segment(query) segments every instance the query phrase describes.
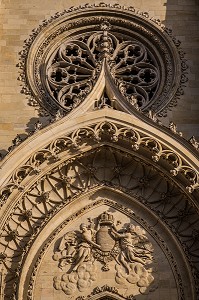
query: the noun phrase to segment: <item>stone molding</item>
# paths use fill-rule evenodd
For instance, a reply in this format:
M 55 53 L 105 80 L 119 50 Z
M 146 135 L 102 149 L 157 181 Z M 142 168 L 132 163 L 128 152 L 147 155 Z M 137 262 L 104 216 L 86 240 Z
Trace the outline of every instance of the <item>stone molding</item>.
M 117 288 L 106 285 L 105 285 L 101 287 L 96 287 L 90 295 L 88 296 L 89 300 L 94 300 L 101 299 L 103 297 L 107 297 L 108 299 L 109 300 L 121 300 L 125 299 L 130 300 L 136 300 L 136 298 L 132 295 L 131 295 L 127 297 L 123 297 L 120 293 Z M 76 300 L 85 300 L 85 297 L 80 297 L 82 296 L 78 297 L 77 296 Z
M 35 188 L 40 190 L 39 186 L 43 184 L 43 180 L 49 176 L 51 172 L 56 172 L 56 168 L 60 168 L 65 167 L 65 163 L 63 159 L 59 161 L 54 165 L 55 170 L 50 171 L 48 176 L 47 169 L 39 175 L 34 174 L 36 178 L 32 181 L 31 186 L 29 183 L 27 186 L 18 196 L 13 195 L 16 202 L 12 201 L 14 205 L 11 211 L 11 206 L 7 212 L 7 220 L 4 226 L 4 231 L 3 236 L 8 236 L 13 239 L 18 238 L 18 232 L 8 223 L 20 215 L 21 222 L 25 224 L 27 222 L 33 218 L 36 226 L 32 233 L 30 235 L 30 240 L 27 245 L 23 247 L 23 255 L 20 249 L 14 251 L 21 253 L 20 256 L 23 259 L 34 241 L 40 230 L 44 230 L 43 229 L 51 218 L 61 209 L 66 205 L 68 205 L 71 201 L 71 197 L 74 198 L 83 192 L 89 189 L 89 186 L 82 186 L 82 188 L 75 187 L 73 183 L 69 177 L 63 175 L 60 179 L 57 179 L 59 185 L 62 184 L 62 181 L 67 188 L 72 189 L 70 193 L 67 192 L 67 197 L 65 200 L 60 198 L 60 200 L 52 209 L 44 216 L 39 217 L 37 222 L 31 210 L 26 208 L 26 203 L 28 196 L 36 193 L 30 191 Z M 176 217 L 172 216 L 171 221 L 174 217 L 174 223 L 177 227 L 173 226 L 173 222 L 169 223 L 170 216 L 163 216 L 165 208 L 162 211 L 156 210 L 156 208 L 150 206 L 145 199 L 139 198 L 138 197 L 138 201 L 143 201 L 145 207 L 149 206 L 152 211 L 156 212 L 161 219 L 165 221 L 166 226 L 170 227 L 173 232 L 178 235 L 179 225 L 181 228 L 182 221 L 185 217 L 185 219 L 190 215 L 195 225 L 195 216 L 193 216 L 194 211 L 192 207 L 189 205 L 185 195 L 184 195 L 182 199 L 182 193 L 180 197 L 180 201 L 176 201 L 185 208 L 183 210 L 174 206 L 175 210 L 177 209 L 177 213 Z M 192 236 L 189 234 L 184 237 L 182 231 L 182 236 L 178 237 L 186 254 L 187 258 L 192 254 L 192 245 L 195 245 L 197 236 L 197 231 L 193 227 L 193 231 L 196 234 Z M 35 198 L 37 205 L 44 205 L 46 201 L 51 203 L 51 197 L 49 193 L 44 190 L 44 191 L 38 194 Z M 160 202 L 168 197 L 173 199 L 172 195 L 176 195 L 177 190 L 173 189 L 172 184 L 166 193 L 161 194 Z M 147 182 L 147 178 L 142 177 L 138 182 L 138 186 L 141 190 L 148 186 Z M 125 191 L 125 187 L 120 186 L 112 184 L 112 188 L 115 190 L 119 188 L 121 191 L 129 193 L 129 195 L 134 195 L 133 190 Z M 79 153 L 79 159 L 77 154 L 76 157 L 68 158 L 67 164 L 72 164 L 85 156 Z M 110 184 L 102 179 L 102 181 L 93 185 L 95 186 L 105 186 Z M 91 164 L 88 171 L 88 176 L 93 176 L 95 172 Z M 92 155 L 98 150 L 96 149 L 90 150 Z M 115 172 L 122 172 L 117 169 L 122 167 L 116 166 Z M 1 259 L 5 261 L 7 256 L 2 255 Z M 190 246 L 189 250 L 185 247 L 186 242 Z M 18 272 L 21 268 L 21 262 L 16 271 Z M 90 181 L 89 177 L 86 181 L 84 177 L 84 182 L 88 182 Z M 192 258 L 190 258 L 189 262 L 191 265 Z M 104 149 L 99 145 L 98 146 L 100 149 Z M 119 149 L 115 149 L 119 152 L 122 151 Z M 166 176 L 162 174 L 162 179 Z M 159 170 L 157 174 L 161 174 Z M 117 173 L 115 173 L 116 179 L 117 177 Z M 30 203 L 33 203 L 33 198 Z M 171 211 L 171 209 L 166 209 L 166 210 Z M 190 225 L 189 224 L 190 230 L 192 230 Z M 177 199 L 179 197 L 173 196 Z M 190 251 L 191 249 L 191 253 L 187 253 Z M 43 222 L 40 224 L 41 220 Z M 66 157 L 63 158 L 66 160 Z M 141 160 L 143 165 L 142 158 Z M 121 155 L 125 155 L 121 153 Z
M 112 135 L 111 140 L 113 143 L 117 143 L 120 137 L 127 135 L 130 144 L 134 151 L 140 151 L 140 146 L 142 145 L 148 148 L 151 152 L 151 162 L 161 163 L 160 157 L 168 160 L 169 164 L 175 166 L 170 170 L 171 176 L 177 176 L 179 172 L 188 177 L 190 184 L 186 183 L 187 189 L 190 193 L 191 192 L 198 188 L 197 158 L 188 151 L 185 147 L 163 133 L 159 134 L 159 130 L 148 126 L 148 124 L 144 125 L 140 120 L 125 117 L 125 113 L 122 122 L 122 114 L 114 111 L 115 117 L 119 119 L 120 116 L 120 122 L 113 123 L 114 118 L 104 117 L 104 115 L 109 115 L 109 110 L 103 110 L 103 112 L 91 113 L 86 116 L 89 121 L 83 128 L 76 129 L 81 122 L 81 118 L 78 121 L 74 120 L 68 123 L 68 130 L 70 128 L 75 132 L 71 133 L 69 130 L 69 136 L 66 140 L 66 148 L 60 149 L 56 146 L 56 139 L 65 138 L 65 134 L 67 135 L 63 120 L 59 122 L 60 125 L 49 127 L 44 130 L 25 142 L 26 144 L 21 144 L 21 147 L 26 154 L 27 158 L 19 153 L 20 148 L 15 149 L 18 151 L 13 151 L 9 159 L 4 160 L 1 167 L 3 176 L 1 178 L 2 189 L 1 194 L 1 200 L 5 201 L 13 189 L 19 189 L 23 180 L 28 176 L 30 171 L 35 172 L 40 172 L 40 167 L 45 159 L 58 159 L 59 154 L 66 150 L 69 144 L 72 148 L 79 147 L 78 142 L 81 146 L 81 135 L 86 134 L 90 137 L 94 137 L 97 142 L 100 142 L 101 128 L 105 123 L 110 124 L 110 129 L 109 133 Z M 100 115 L 102 117 L 101 122 L 96 123 L 96 117 L 100 119 Z M 92 124 L 97 124 L 93 127 L 87 128 L 89 123 Z M 81 117 L 84 121 L 86 117 Z M 63 135 L 59 136 L 63 131 Z M 16 160 L 14 157 L 16 152 Z M 53 142 L 52 139 L 52 133 L 53 135 Z M 16 169 L 20 164 L 21 166 Z M 126 122 L 128 118 L 129 122 Z M 133 123 L 135 125 L 129 125 Z M 12 175 L 9 175 L 10 171 Z M 47 142 L 48 139 L 50 143 Z
M 22 72 L 19 79 L 23 82 L 23 91 L 29 98 L 32 105 L 39 105 L 43 114 L 51 114 L 51 123 L 45 129 L 40 121 L 36 122 L 34 132 L 24 141 L 17 135 L 7 155 L 0 165 L 0 182 L 2 186 L 0 193 L 1 216 L 0 227 L 0 263 L 1 269 L 0 278 L 4 286 L 0 286 L 2 297 L 14 300 L 33 299 L 35 281 L 40 264 L 50 245 L 54 242 L 65 226 L 94 207 L 108 205 L 135 220 L 149 232 L 161 247 L 167 258 L 173 271 L 177 285 L 179 299 L 186 299 L 188 292 L 191 299 L 196 300 L 199 292 L 198 239 L 199 235 L 198 226 L 198 193 L 199 189 L 198 144 L 194 137 L 190 141 L 193 145 L 193 150 L 182 137 L 182 133 L 177 131 L 176 126 L 172 121 L 168 129 L 160 125 L 156 115 L 164 116 L 169 108 L 176 104 L 176 100 L 183 92 L 182 88 L 187 80 L 186 73 L 187 66 L 179 41 L 172 37 L 172 33 L 158 20 L 149 17 L 148 13 L 141 12 L 132 7 L 127 8 L 118 4 L 101 4 L 88 4 L 59 13 L 44 22 L 27 41 L 22 52 L 19 66 Z M 93 90 L 84 95 L 80 104 L 72 108 L 68 114 L 48 97 L 45 99 L 45 80 L 40 76 L 45 74 L 46 66 L 39 72 L 41 62 L 45 65 L 49 62 L 50 56 L 65 42 L 64 35 L 67 31 L 69 40 L 76 36 L 79 27 L 88 30 L 100 32 L 101 45 L 102 49 L 100 53 L 106 61 L 97 70 L 97 75 L 93 81 Z M 135 31 L 139 40 L 142 34 L 147 41 L 146 54 L 149 48 L 157 58 L 162 61 L 165 68 L 165 80 L 156 103 L 151 101 L 151 105 L 145 107 L 146 113 L 142 114 L 136 102 L 131 104 L 123 85 L 114 82 L 110 61 L 111 53 L 110 48 L 106 48 L 107 38 L 111 37 L 106 26 Z M 87 297 L 92 300 L 106 297 L 120 300 L 124 299 L 135 300 L 134 295 L 125 296 L 108 286 L 98 286 Z M 105 197 L 97 200 L 94 196 L 89 205 L 86 201 L 87 195 L 92 195 L 104 189 L 108 193 L 118 194 L 124 202 L 114 201 Z M 132 211 L 133 203 L 152 218 L 154 228 Z M 171 87 L 171 69 L 176 75 L 177 87 Z M 101 166 L 96 165 L 94 157 L 98 155 Z M 106 155 L 113 164 L 109 166 L 108 161 L 102 160 Z M 44 103 L 44 99 L 52 107 L 48 110 Z M 151 45 L 150 38 L 156 44 L 156 51 Z M 169 88 L 169 102 L 165 99 Z M 101 176 L 98 167 L 104 169 Z M 67 218 L 63 211 L 69 211 Z M 112 14 L 119 16 L 116 21 Z M 78 210 L 74 205 L 78 201 Z M 75 300 L 84 300 L 79 297 Z M 92 15 L 97 11 L 97 16 Z M 49 228 L 53 231 L 50 235 Z M 107 17 L 102 16 L 106 13 Z
M 105 199 L 99 199 L 84 207 L 77 211 L 67 219 L 62 222 L 45 241 L 44 245 L 37 254 L 37 258 L 31 266 L 31 274 L 29 279 L 26 278 L 26 281 L 24 281 L 26 275 L 21 276 L 21 280 L 19 284 L 19 291 L 18 296 L 20 300 L 25 296 L 28 295 L 28 300 L 33 299 L 34 286 L 37 273 L 43 258 L 49 247 L 55 240 L 57 236 L 65 227 L 67 225 L 78 217 L 82 216 L 86 212 L 92 209 L 92 208 L 102 206 L 100 205 L 105 204 L 112 207 L 128 216 L 141 225 L 151 235 L 161 248 L 165 254 L 174 273 L 176 281 L 178 291 L 178 295 L 179 299 L 185 299 L 184 294 L 182 280 L 177 264 L 172 254 L 167 245 L 161 238 L 154 228 L 148 225 L 146 221 L 138 216 L 130 209 L 126 208 L 122 205 L 115 202 L 111 200 Z M 134 300 L 133 295 L 126 299 L 132 299 Z M 28 255 L 25 260 L 30 261 Z M 26 286 L 26 289 L 22 288 Z
M 131 32 L 141 40 L 144 35 L 146 44 L 152 49 L 155 47 L 153 51 L 157 55 L 159 61 L 164 60 L 160 65 L 165 65 L 161 71 L 166 81 L 160 84 L 162 91 L 159 91 L 153 101 L 145 106 L 146 110 L 150 109 L 162 116 L 166 115 L 166 110 L 176 105 L 178 97 L 183 94 L 183 87 L 187 80 L 186 73 L 187 66 L 184 58 L 184 54 L 180 47 L 180 42 L 173 37 L 170 29 L 164 27 L 158 19 L 150 18 L 148 12 L 141 12 L 133 7 L 127 7 L 116 4 L 110 4 L 101 3 L 97 4 L 88 4 L 75 8 L 75 7 L 55 15 L 48 20 L 44 20 L 42 25 L 38 28 L 34 30 L 32 35 L 25 43 L 24 49 L 20 54 L 21 57 L 19 66 L 22 72 L 19 78 L 24 84 L 22 91 L 27 95 L 30 95 L 30 103 L 37 106 L 38 103 L 53 116 L 61 107 L 52 98 L 45 89 L 45 85 L 39 70 L 41 65 L 46 66 L 46 58 L 66 39 L 66 30 L 68 33 L 68 38 L 78 32 L 80 27 L 88 32 L 90 30 L 99 30 L 99 26 L 104 22 L 108 22 L 120 32 L 120 26 L 123 31 Z M 175 87 L 171 85 L 173 81 L 172 76 L 175 78 Z M 122 95 L 125 88 L 119 89 Z M 155 46 L 152 46 L 151 39 Z M 94 12 L 96 16 L 92 16 Z M 131 17 L 131 22 L 128 21 Z M 162 53 L 158 54 L 159 50 Z M 106 16 L 104 19 L 104 12 Z M 41 72 L 44 74 L 45 70 Z

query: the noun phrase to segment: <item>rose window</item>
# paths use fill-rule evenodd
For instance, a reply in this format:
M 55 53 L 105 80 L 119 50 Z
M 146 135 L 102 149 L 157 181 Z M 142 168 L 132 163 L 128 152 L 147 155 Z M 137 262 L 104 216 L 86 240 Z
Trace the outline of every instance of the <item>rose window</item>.
M 148 14 L 142 14 L 131 8 L 101 4 L 86 5 L 86 7 L 67 11 L 56 15 L 39 27 L 27 43 L 27 48 L 22 53 L 20 68 L 23 69 L 21 76 L 24 86 L 22 90 L 25 94 L 30 95 L 30 104 L 37 105 L 51 116 L 55 116 L 63 111 L 63 116 L 74 110 L 84 111 L 103 108 L 104 106 L 124 111 L 131 114 L 134 108 L 144 112 L 152 111 L 160 116 L 165 116 L 167 109 L 176 105 L 176 101 L 183 92 L 182 87 L 186 81 L 186 64 L 182 51 L 179 47 L 180 43 L 173 37 L 168 29 L 149 18 Z
M 48 62 L 47 73 L 47 82 L 48 90 L 53 99 L 65 110 L 70 111 L 82 102 L 90 92 L 95 84 L 103 65 L 106 64 L 108 71 L 114 82 L 116 87 L 125 96 L 129 103 L 136 104 L 142 109 L 152 100 L 156 94 L 159 84 L 159 77 L 158 64 L 154 55 L 142 44 L 138 41 L 134 40 L 128 40 L 128 37 L 111 33 L 107 30 L 97 32 L 75 37 L 70 41 L 64 43 L 55 51 Z M 104 24 L 100 28 L 106 28 Z

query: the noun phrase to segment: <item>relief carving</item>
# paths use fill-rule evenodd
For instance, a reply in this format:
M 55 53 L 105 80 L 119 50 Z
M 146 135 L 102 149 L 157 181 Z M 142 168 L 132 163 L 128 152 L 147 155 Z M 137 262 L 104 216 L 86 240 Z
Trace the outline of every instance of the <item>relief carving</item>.
M 89 298 L 91 300 L 97 299 L 112 300 L 116 299 L 119 300 L 127 299 L 130 300 L 136 300 L 136 298 L 132 295 L 127 296 L 127 297 L 120 293 L 118 289 L 117 288 L 106 285 L 105 285 L 101 287 L 97 286 L 88 297 L 82 296 L 77 297 L 76 300 L 85 300 Z M 115 295 L 117 295 L 117 298 L 115 298 Z
M 198 230 L 198 219 L 193 207 L 188 203 L 193 199 L 191 195 L 183 195 L 167 177 L 144 164 L 141 160 L 134 159 L 132 155 L 105 147 L 98 152 L 91 152 L 84 160 L 85 156 L 79 155 L 78 160 L 68 159 L 55 168 L 55 167 L 34 183 L 32 187 L 25 191 L 23 189 L 24 181 L 31 172 L 38 173 L 40 168 L 42 171 L 42 162 L 50 158 L 58 156 L 66 149 L 70 149 L 76 145 L 81 146 L 81 139 L 85 136 L 98 141 L 103 140 L 103 133 L 109 133 L 112 140 L 119 143 L 121 137 L 128 137 L 133 145 L 147 145 L 150 141 L 149 137 L 145 136 L 139 136 L 140 132 L 127 127 L 120 127 L 114 123 L 102 122 L 86 128 L 82 128 L 75 131 L 69 135 L 55 140 L 50 144 L 30 157 L 26 164 L 17 169 L 13 175 L 8 185 L 2 189 L 1 200 L 2 206 L 11 192 L 19 189 L 24 195 L 12 211 L 12 220 L 8 219 L 2 231 L 1 241 L 2 253 L 13 259 L 6 259 L 4 263 L 8 272 L 6 279 L 6 287 L 5 291 L 6 295 L 10 295 L 10 291 L 13 291 L 13 287 L 8 287 L 13 277 L 17 285 L 18 278 L 12 270 L 16 268 L 16 273 L 20 272 L 24 255 L 30 247 L 33 239 L 53 215 L 72 201 L 80 194 L 97 186 L 108 186 L 133 196 L 137 194 L 136 198 L 149 208 L 153 210 L 169 227 L 183 246 L 190 263 L 198 259 L 198 253 L 197 248 L 198 240 L 195 234 Z M 153 150 L 157 158 L 163 157 L 169 160 L 170 156 L 175 159 L 171 152 L 166 149 L 158 142 Z M 182 168 L 184 171 L 186 166 L 180 158 L 176 156 L 177 169 Z M 103 177 L 98 164 L 100 157 L 104 157 L 100 164 L 105 170 Z M 110 157 L 110 162 L 114 162 L 114 166 L 111 164 L 106 170 L 107 162 L 106 157 Z M 161 190 L 156 189 L 154 178 L 161 184 Z M 17 253 L 18 261 L 16 262 L 14 255 L 9 253 L 10 249 L 15 253 Z M 134 172 L 135 168 L 144 171 L 138 174 Z M 124 174 L 129 174 L 125 181 L 123 181 Z M 118 164 L 120 158 L 121 156 L 124 163 Z M 25 233 L 19 235 L 16 229 Z M 45 188 L 50 185 L 52 187 L 50 190 Z M 199 175 L 195 175 L 197 183 Z M 189 228 L 190 232 L 186 233 L 186 228 Z M 62 194 L 68 195 L 64 199 Z M 157 201 L 152 201 L 154 196 Z M 194 184 L 198 188 L 198 183 Z M 195 272 L 195 268 L 191 269 Z M 198 280 L 196 275 L 194 278 Z
M 115 81 L 120 91 L 126 98 L 129 103 L 134 104 L 135 101 L 141 109 L 145 107 L 152 99 L 156 93 L 159 82 L 159 72 L 157 68 L 157 63 L 155 58 L 149 50 L 142 44 L 135 40 L 125 40 L 125 38 L 109 32 L 111 26 L 109 22 L 103 22 L 100 27 L 101 31 L 77 36 L 73 41 L 69 41 L 61 45 L 59 49 L 53 54 L 48 65 L 47 73 L 49 92 L 57 102 L 61 105 L 64 110 L 70 111 L 82 102 L 86 96 L 91 91 L 102 64 L 105 62 L 109 65 L 109 70 Z
M 135 103 L 140 109 L 146 111 L 150 109 L 160 116 L 166 116 L 167 109 L 177 105 L 177 100 L 183 93 L 183 87 L 187 80 L 186 72 L 187 66 L 184 54 L 180 47 L 180 41 L 173 37 L 171 29 L 166 28 L 159 19 L 149 16 L 148 12 L 143 12 L 133 7 L 127 7 L 116 4 L 107 4 L 101 3 L 98 5 L 94 4 L 71 8 L 62 12 L 58 12 L 48 20 L 44 20 L 42 25 L 35 29 L 29 39 L 25 41 L 24 49 L 20 53 L 20 61 L 18 65 L 20 72 L 19 80 L 23 82 L 22 94 L 29 95 L 29 104 L 35 106 L 36 102 L 40 106 L 38 110 L 43 114 L 44 110 L 54 116 L 61 107 L 67 114 L 84 100 L 96 82 L 95 75 L 97 60 L 96 55 L 102 58 L 111 59 L 112 66 L 117 65 L 117 71 L 111 73 L 118 83 L 124 82 L 126 100 L 131 104 Z M 50 61 L 46 61 L 49 51 L 48 46 L 53 44 L 54 39 L 60 39 L 60 48 L 50 57 Z M 67 34 L 71 29 L 77 31 L 72 42 Z M 30 80 L 27 79 L 29 72 L 35 80 L 36 85 L 30 85 Z M 78 17 L 70 21 L 70 14 L 74 10 Z M 41 75 L 44 71 L 48 77 L 48 82 L 44 82 Z M 89 41 L 94 34 L 99 36 L 94 38 L 93 45 L 89 46 Z M 41 65 L 47 65 L 51 68 L 41 72 Z M 90 7 L 93 11 L 93 16 L 88 16 L 87 11 Z M 46 37 L 36 43 L 36 36 L 42 36 Z M 28 60 L 28 56 L 33 57 L 34 67 Z M 144 39 L 135 40 L 135 32 Z M 55 22 L 59 23 L 59 17 L 63 20 L 58 26 L 54 26 Z M 81 27 L 81 40 L 78 35 L 78 31 Z M 65 39 L 64 43 L 61 37 L 64 32 Z M 110 14 L 110 10 L 114 11 L 115 17 Z M 176 84 L 175 90 L 173 86 L 174 77 Z M 101 7 L 106 14 L 100 13 Z M 112 31 L 113 40 L 108 31 Z M 129 34 L 127 41 L 125 31 Z M 126 13 L 132 17 L 130 21 Z M 118 54 L 114 55 L 116 47 Z M 181 72 L 176 72 L 179 66 Z M 174 60 L 170 53 L 174 53 Z M 45 34 L 46 27 L 49 33 Z M 82 16 L 79 18 L 80 11 Z
M 109 134 L 111 141 L 118 144 L 123 138 L 127 138 L 131 146 L 134 151 L 141 151 L 142 146 L 147 147 L 152 153 L 151 159 L 156 163 L 161 162 L 161 158 L 165 158 L 172 167 L 170 171 L 172 176 L 176 176 L 180 173 L 188 180 L 190 185 L 186 185 L 186 189 L 190 194 L 195 190 L 199 189 L 199 173 L 190 163 L 185 160 L 185 156 L 183 157 L 181 153 L 179 154 L 156 138 L 151 139 L 151 136 L 142 132 L 138 129 L 134 127 L 122 127 L 114 122 L 105 121 L 94 124 L 93 126 L 83 127 L 73 131 L 66 135 L 63 135 L 54 140 L 43 149 L 38 151 L 28 158 L 25 164 L 21 166 L 13 172 L 9 183 L 0 189 L 0 206 L 2 206 L 13 191 L 15 189 L 23 190 L 23 186 L 21 186 L 22 181 L 32 172 L 39 173 L 40 169 L 39 168 L 45 160 L 50 160 L 51 159 L 58 160 L 61 153 L 67 150 L 76 149 L 81 146 L 83 138 L 88 138 L 86 139 L 99 142 L 104 140 L 104 133 Z M 193 147 L 197 150 L 197 144 Z
M 53 256 L 54 260 L 58 261 L 58 266 L 64 273 L 58 276 L 54 277 L 54 286 L 56 290 L 61 290 L 67 295 L 72 295 L 76 291 L 83 292 L 88 288 L 92 286 L 100 272 L 107 272 L 109 271 L 114 280 L 116 285 L 128 288 L 135 286 L 138 288 L 140 293 L 145 293 L 150 284 L 155 280 L 152 274 L 152 268 L 146 267 L 153 262 L 153 248 L 146 235 L 146 232 L 141 227 L 130 224 L 118 229 L 120 222 L 115 223 L 114 215 L 104 212 L 95 219 L 89 219 L 89 225 L 81 224 L 79 230 L 67 232 L 61 239 L 58 249 Z

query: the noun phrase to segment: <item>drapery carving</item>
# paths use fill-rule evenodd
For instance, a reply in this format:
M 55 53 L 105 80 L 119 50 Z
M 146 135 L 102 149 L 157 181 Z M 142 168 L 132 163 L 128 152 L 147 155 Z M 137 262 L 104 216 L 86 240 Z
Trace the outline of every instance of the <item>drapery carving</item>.
M 1 238 L 1 248 L 2 250 L 1 259 L 7 270 L 15 270 L 7 273 L 8 281 L 6 291 L 9 294 L 12 289 L 12 282 L 17 280 L 17 275 L 20 271 L 21 267 L 33 241 L 45 225 L 48 220 L 82 193 L 91 189 L 102 186 L 109 186 L 113 189 L 118 189 L 130 195 L 133 195 L 147 207 L 156 213 L 170 228 L 175 233 L 179 240 L 186 249 L 187 257 L 196 264 L 198 259 L 197 250 L 197 216 L 187 200 L 175 186 L 164 179 L 164 174 L 160 178 L 160 173 L 156 173 L 154 169 L 140 163 L 138 158 L 134 158 L 118 150 L 115 150 L 110 147 L 106 147 L 92 151 L 87 155 L 74 159 L 62 163 L 43 177 L 38 180 L 23 196 L 22 200 L 16 206 L 11 218 L 5 225 Z M 187 233 L 187 225 L 194 234 L 193 236 Z
M 153 282 L 154 278 L 152 275 L 152 268 L 147 268 L 147 265 L 152 263 L 153 259 L 152 254 L 153 248 L 145 234 L 146 233 L 141 227 L 130 224 L 126 225 L 119 230 L 117 226 L 121 222 L 115 220 L 113 215 L 105 211 L 95 219 L 89 219 L 89 224 L 81 224 L 79 230 L 68 232 L 62 237 L 58 250 L 54 254 L 53 259 L 59 262 L 59 268 L 67 272 L 59 276 L 54 278 L 54 287 L 58 290 L 63 290 L 66 295 L 73 295 L 77 289 L 81 292 L 85 290 L 93 284 L 97 279 L 97 275 L 100 271 L 95 262 L 97 261 L 102 264 L 101 270 L 105 272 L 110 270 L 109 262 L 114 262 L 115 268 L 115 282 L 120 285 L 125 286 L 130 286 L 137 285 L 141 293 L 145 292 L 149 285 Z
M 53 121 L 58 121 L 73 109 L 66 122 L 78 107 L 83 108 L 82 112 L 99 109 L 92 121 L 77 126 L 74 120 L 73 128 L 62 130 L 59 136 L 51 125 L 52 137 L 47 143 L 26 155 L 24 161 L 14 166 L 12 176 L 6 179 L 1 194 L 1 202 L 3 214 L 0 248 L 0 261 L 2 268 L 3 293 L 6 299 L 16 299 L 22 290 L 29 300 L 34 298 L 34 287 L 38 271 L 51 242 L 55 244 L 54 262 L 61 273 L 54 277 L 54 285 L 55 289 L 68 295 L 74 295 L 74 291 L 82 292 L 87 286 L 93 286 L 89 294 L 76 298 L 82 300 L 87 296 L 91 299 L 136 299 L 133 294 L 123 294 L 112 286 L 97 286 L 96 270 L 103 274 L 113 270 L 114 284 L 135 287 L 142 294 L 155 291 L 153 270 L 148 266 L 154 263 L 153 248 L 146 235 L 145 228 L 159 245 L 167 258 L 175 278 L 176 292 L 180 299 L 186 299 L 187 293 L 192 297 L 194 293 L 184 284 L 183 273 L 176 262 L 177 254 L 171 251 L 155 230 L 128 208 L 132 203 L 139 204 L 141 208 L 152 215 L 152 225 L 162 223 L 160 227 L 168 231 L 174 242 L 176 249 L 181 247 L 180 256 L 183 256 L 188 282 L 195 281 L 196 291 L 198 284 L 198 220 L 196 196 L 199 185 L 197 169 L 194 164 L 193 155 L 189 160 L 189 153 L 183 153 L 182 149 L 186 149 L 186 143 L 178 139 L 181 135 L 174 123 L 170 124 L 174 145 L 160 136 L 168 130 L 163 128 L 157 132 L 159 122 L 155 114 L 164 115 L 166 106 L 175 105 L 177 97 L 183 92 L 180 85 L 186 81 L 184 74 L 186 64 L 176 39 L 170 40 L 170 32 L 162 26 L 163 32 L 150 22 L 146 13 L 142 14 L 130 8 L 100 3 L 99 5 L 87 5 L 79 9 L 82 13 L 82 18 L 76 17 L 71 22 L 64 14 L 57 14 L 56 21 L 47 28 L 41 27 L 42 33 L 34 40 L 38 30 L 27 43 L 27 47 L 21 55 L 21 68 L 28 67 L 20 77 L 24 84 L 23 91 L 31 96 L 32 103 L 39 103 L 53 116 Z M 71 208 L 75 201 L 88 192 L 92 193 L 104 187 L 124 198 L 128 196 L 129 203 L 125 206 L 108 199 L 92 199 L 91 203 L 66 217 L 62 215 L 63 223 L 45 237 L 41 235 L 50 222 L 65 209 Z M 124 224 L 118 225 L 107 211 L 93 219 L 68 231 L 58 241 L 56 235 L 78 217 L 84 217 L 84 213 L 102 204 L 107 205 L 125 214 L 140 225 Z M 100 109 L 106 107 L 125 111 L 127 116 L 133 115 L 128 124 L 114 115 L 111 121 L 96 121 Z M 26 258 L 33 251 L 40 236 L 43 243 L 36 253 L 26 274 Z M 136 119 L 145 120 L 145 115 L 140 115 L 139 110 L 147 111 L 149 128 L 142 129 L 142 122 L 132 126 Z M 35 141 L 41 132 L 42 124 L 39 120 L 35 125 Z M 14 141 L 10 151 L 19 146 L 23 149 L 19 135 Z M 83 107 L 86 98 L 90 104 Z M 101 9 L 107 13 L 105 19 Z M 64 17 L 59 25 L 59 17 Z

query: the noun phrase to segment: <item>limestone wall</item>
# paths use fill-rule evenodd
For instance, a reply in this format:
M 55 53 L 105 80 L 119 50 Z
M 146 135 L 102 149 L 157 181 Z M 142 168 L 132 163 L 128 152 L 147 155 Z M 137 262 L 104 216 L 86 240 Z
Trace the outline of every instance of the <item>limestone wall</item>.
M 0 27 L 0 127 L 0 149 L 3 154 L 10 145 L 13 139 L 19 134 L 26 134 L 31 127 L 38 119 L 38 113 L 34 108 L 28 105 L 27 97 L 20 93 L 21 89 L 20 83 L 17 79 L 19 70 L 16 66 L 19 61 L 19 51 L 23 49 L 24 40 L 28 38 L 31 33 L 32 29 L 41 24 L 43 19 L 49 18 L 50 16 L 71 6 L 77 6 L 84 2 L 77 0 L 56 0 L 58 1 L 50 0 L 1 0 L 0 18 L 1 22 Z M 199 37 L 198 32 L 199 16 L 197 0 L 137 0 L 132 1 L 124 0 L 120 0 L 118 3 L 129 6 L 133 6 L 143 11 L 148 11 L 150 15 L 160 19 L 167 26 L 171 27 L 175 36 L 182 41 L 182 46 L 185 52 L 189 67 L 188 74 L 189 80 L 185 89 L 185 93 L 178 102 L 178 106 L 168 113 L 168 118 L 163 121 L 168 124 L 170 119 L 178 124 L 178 129 L 182 131 L 187 139 L 193 135 L 198 136 L 199 128 L 199 105 L 198 101 L 199 89 L 199 70 L 198 43 Z M 95 3 L 95 1 L 87 0 L 83 3 Z M 106 3 L 115 3 L 115 1 L 110 1 Z

